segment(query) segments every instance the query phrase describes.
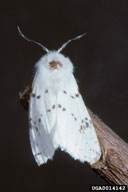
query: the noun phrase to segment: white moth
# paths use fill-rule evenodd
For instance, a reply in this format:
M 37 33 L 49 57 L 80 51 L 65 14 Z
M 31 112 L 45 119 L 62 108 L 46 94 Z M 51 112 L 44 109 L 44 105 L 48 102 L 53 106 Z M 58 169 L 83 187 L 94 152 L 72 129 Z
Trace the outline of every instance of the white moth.
M 47 53 L 46 55 L 42 56 L 40 60 L 36 64 L 36 71 L 34 79 L 32 85 L 32 92 L 30 97 L 29 112 L 29 121 L 30 127 L 29 129 L 30 141 L 33 155 L 38 165 L 41 165 L 47 162 L 48 160 L 53 158 L 56 149 L 59 148 L 64 151 L 68 153 L 76 160 L 83 162 L 87 162 L 92 164 L 99 160 L 101 155 L 101 151 L 97 136 L 86 107 L 79 91 L 78 86 L 73 74 L 73 65 L 69 58 L 64 56 L 60 52 L 65 46 L 73 40 L 79 39 L 85 35 L 85 34 L 79 36 L 70 40 L 63 44 L 59 50 L 55 51 L 50 51 L 45 47 L 39 43 L 29 39 L 26 36 L 25 37 L 18 26 L 18 31 L 23 38 L 31 42 L 33 42 L 42 47 Z

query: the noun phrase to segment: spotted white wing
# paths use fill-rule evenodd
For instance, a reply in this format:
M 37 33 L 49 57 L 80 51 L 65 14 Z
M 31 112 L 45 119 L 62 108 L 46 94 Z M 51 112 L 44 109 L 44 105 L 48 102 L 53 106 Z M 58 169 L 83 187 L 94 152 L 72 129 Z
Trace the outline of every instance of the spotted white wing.
M 46 163 L 48 159 L 52 159 L 55 151 L 58 147 L 67 152 L 75 159 L 79 160 L 82 162 L 86 161 L 92 164 L 96 162 L 100 158 L 101 154 L 99 143 L 92 123 L 89 115 L 82 98 L 78 91 L 78 87 L 73 75 L 71 73 L 70 79 L 69 79 L 61 84 L 61 88 L 57 89 L 54 88 L 48 89 L 44 86 L 40 80 L 35 78 L 33 85 L 29 108 L 30 133 L 30 141 L 33 154 L 36 161 L 39 165 Z
M 56 148 L 55 143 L 54 143 L 52 138 L 53 138 L 54 129 L 56 126 L 56 110 L 54 105 L 51 105 L 56 102 L 56 98 L 55 94 L 46 89 L 45 88 L 37 78 L 35 76 L 35 78 L 32 89 L 32 93 L 30 97 L 29 112 L 29 120 L 30 126 L 29 130 L 31 149 L 32 147 L 32 152 L 37 163 L 39 165 L 46 163 L 48 159 L 52 159 L 54 152 Z M 50 107 L 52 107 L 52 111 Z
M 56 131 L 54 139 L 56 143 L 60 146 L 61 149 L 69 153 L 73 158 L 82 161 L 80 162 L 84 162 L 86 161 L 92 164 L 96 162 L 100 158 L 101 154 L 101 152 L 98 140 L 96 134 L 95 130 L 92 123 L 86 107 L 80 94 L 78 91 L 78 87 L 73 75 L 72 76 L 68 82 L 69 86 L 68 87 L 65 83 L 63 87 L 63 88 L 59 93 L 57 99 L 58 108 L 57 113 L 57 118 Z

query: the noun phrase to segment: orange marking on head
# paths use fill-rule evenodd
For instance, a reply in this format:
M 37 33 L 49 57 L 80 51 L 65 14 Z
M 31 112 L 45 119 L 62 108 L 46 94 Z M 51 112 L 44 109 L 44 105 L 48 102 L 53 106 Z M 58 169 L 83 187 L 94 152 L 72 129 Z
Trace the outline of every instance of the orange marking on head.
M 49 63 L 51 68 L 56 68 L 57 66 L 57 62 L 53 61 Z
M 52 61 L 49 63 L 51 68 L 56 69 L 57 67 L 58 64 L 61 68 L 62 66 L 62 64 L 60 62 L 56 61 Z

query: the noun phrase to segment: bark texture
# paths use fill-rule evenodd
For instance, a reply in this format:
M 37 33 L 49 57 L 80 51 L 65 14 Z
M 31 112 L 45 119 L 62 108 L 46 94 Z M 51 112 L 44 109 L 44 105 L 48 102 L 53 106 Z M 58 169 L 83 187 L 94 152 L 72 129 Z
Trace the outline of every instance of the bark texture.
M 95 115 L 89 110 L 89 113 L 91 117 L 99 139 L 102 150 L 102 156 L 100 161 L 99 161 L 95 164 L 91 166 L 97 172 L 106 180 L 110 183 L 113 184 L 123 184 L 128 185 L 128 144 L 123 140 L 115 133 L 104 123 Z

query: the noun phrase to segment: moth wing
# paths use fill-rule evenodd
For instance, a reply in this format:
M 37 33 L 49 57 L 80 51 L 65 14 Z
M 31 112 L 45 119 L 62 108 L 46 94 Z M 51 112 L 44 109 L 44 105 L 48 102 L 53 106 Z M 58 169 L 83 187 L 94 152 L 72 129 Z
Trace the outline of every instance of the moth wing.
M 55 97 L 54 93 L 49 93 L 48 90 L 44 89 L 40 83 L 37 84 L 36 80 L 33 85 L 32 92 L 32 93 L 30 97 L 29 112 L 29 118 L 30 126 L 29 131 L 30 141 L 32 152 L 37 163 L 39 165 L 46 163 L 48 159 L 52 159 L 53 156 L 56 148 L 55 144 L 54 144 L 52 139 L 54 130 L 54 128 L 56 125 L 56 109 L 52 110 L 50 108 L 51 104 L 56 102 L 56 95 Z
M 78 87 L 76 81 L 72 75 L 72 78 L 68 81 L 68 85 L 65 84 L 62 91 L 60 91 L 58 96 L 57 101 L 61 108 L 59 106 L 57 113 L 57 126 L 55 138 L 55 142 L 60 146 L 61 150 L 63 150 L 69 153 L 75 159 L 79 160 L 82 162 L 88 162 L 91 164 L 95 163 L 100 157 L 101 156 L 101 152 L 98 140 L 96 134 L 95 130 L 92 123 L 86 107 L 82 98 L 79 92 L 78 91 Z

